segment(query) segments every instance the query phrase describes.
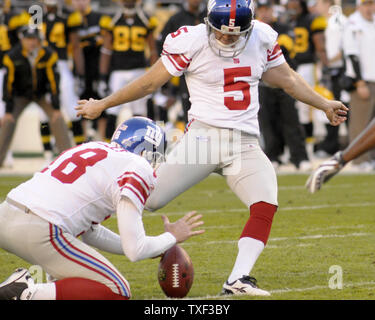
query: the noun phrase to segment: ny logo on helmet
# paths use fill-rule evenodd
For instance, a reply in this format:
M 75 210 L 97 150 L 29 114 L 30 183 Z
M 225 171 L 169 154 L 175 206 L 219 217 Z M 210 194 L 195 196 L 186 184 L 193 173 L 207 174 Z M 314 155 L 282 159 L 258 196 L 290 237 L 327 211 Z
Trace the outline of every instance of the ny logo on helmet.
M 144 139 L 153 144 L 157 146 L 158 148 L 163 138 L 163 134 L 159 129 L 158 127 L 147 126 L 147 129 Z

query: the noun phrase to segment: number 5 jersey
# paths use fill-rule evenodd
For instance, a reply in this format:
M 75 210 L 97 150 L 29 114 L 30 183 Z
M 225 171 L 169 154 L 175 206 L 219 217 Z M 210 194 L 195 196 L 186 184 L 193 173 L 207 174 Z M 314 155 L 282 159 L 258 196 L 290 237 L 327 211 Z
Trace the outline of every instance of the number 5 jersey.
M 259 136 L 259 128 L 257 115 L 259 110 L 258 91 L 258 85 L 263 73 L 270 68 L 278 66 L 286 61 L 277 42 L 277 33 L 268 25 L 255 20 L 252 33 L 244 51 L 234 58 L 227 58 L 221 57 L 214 53 L 209 44 L 206 26 L 202 24 L 195 26 L 186 26 L 168 35 L 164 43 L 162 55 L 162 60 L 168 72 L 174 76 L 185 75 L 190 95 L 191 107 L 189 111 L 189 119 L 193 118 L 213 126 L 227 128 L 235 128 L 254 135 Z
M 141 213 L 148 197 L 155 184 L 154 172 L 150 164 L 143 158 L 137 155 L 103 142 L 90 142 L 68 150 L 63 153 L 45 169 L 34 174 L 32 178 L 14 189 L 8 194 L 9 198 L 22 204 L 29 208 L 32 212 L 77 237 L 86 231 L 94 224 L 99 224 L 116 212 L 117 205 L 122 196 L 129 198 Z

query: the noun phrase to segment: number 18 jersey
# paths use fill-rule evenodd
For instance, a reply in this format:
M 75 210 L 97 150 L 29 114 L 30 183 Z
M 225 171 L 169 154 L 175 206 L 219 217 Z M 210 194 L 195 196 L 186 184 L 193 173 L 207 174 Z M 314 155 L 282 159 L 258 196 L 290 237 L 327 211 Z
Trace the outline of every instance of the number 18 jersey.
M 185 75 L 190 95 L 191 107 L 189 111 L 189 118 L 193 118 L 213 126 L 225 128 L 234 128 L 259 136 L 259 128 L 257 115 L 259 110 L 258 91 L 258 84 L 264 72 L 285 62 L 285 59 L 277 42 L 277 33 L 268 25 L 258 21 L 254 21 L 253 31 L 243 52 L 236 57 L 232 58 L 220 57 L 214 53 L 209 44 L 206 26 L 202 24 L 195 26 L 185 26 L 173 33 L 169 34 L 164 43 L 162 55 L 162 61 L 169 73 L 175 76 Z
M 155 179 L 153 170 L 149 163 L 143 158 L 120 148 L 113 147 L 107 143 L 97 142 L 90 142 L 68 150 L 63 153 L 45 169 L 37 173 L 29 180 L 15 188 L 8 194 L 9 198 L 26 206 L 34 213 L 75 236 L 82 234 L 90 228 L 92 224 L 97 224 L 110 217 L 116 210 L 118 202 L 122 196 L 129 198 L 141 213 L 148 197 L 155 184 Z

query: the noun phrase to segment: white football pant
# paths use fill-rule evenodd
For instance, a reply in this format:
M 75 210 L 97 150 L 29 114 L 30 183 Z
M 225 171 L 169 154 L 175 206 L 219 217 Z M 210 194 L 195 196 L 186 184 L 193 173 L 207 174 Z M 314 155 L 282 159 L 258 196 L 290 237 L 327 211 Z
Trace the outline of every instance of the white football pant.
M 248 208 L 253 204 L 261 201 L 277 205 L 277 178 L 272 164 L 259 146 L 258 138 L 236 130 L 214 127 L 205 124 L 194 119 L 186 133 L 166 157 L 166 162 L 160 165 L 156 172 L 157 178 L 157 184 L 146 203 L 146 209 L 154 211 L 164 206 L 176 197 L 205 178 L 211 173 L 215 172 L 225 177 L 229 187 Z

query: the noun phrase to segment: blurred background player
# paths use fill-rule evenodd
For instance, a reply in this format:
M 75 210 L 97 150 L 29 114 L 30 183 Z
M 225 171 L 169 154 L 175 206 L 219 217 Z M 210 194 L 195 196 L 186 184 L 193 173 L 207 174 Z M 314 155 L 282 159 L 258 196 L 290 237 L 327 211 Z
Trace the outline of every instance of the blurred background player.
M 317 72 L 315 63 L 319 60 L 326 67 L 328 62 L 326 57 L 325 46 L 324 33 L 327 23 L 324 17 L 311 14 L 308 9 L 306 0 L 289 0 L 287 3 L 287 13 L 289 17 L 289 24 L 293 29 L 295 37 L 294 50 L 293 58 L 297 65 L 297 71 L 312 88 L 317 84 Z M 313 109 L 307 105 L 297 101 L 296 105 L 299 115 L 300 121 L 304 128 L 309 157 L 312 153 L 312 148 L 314 141 L 313 135 L 314 131 L 313 124 Z M 316 114 L 320 111 L 315 111 Z
M 0 0 L 0 119 L 4 116 L 5 112 L 5 104 L 2 97 L 3 95 L 3 82 L 5 70 L 2 65 L 3 56 L 13 47 L 19 42 L 18 33 L 20 28 L 25 25 L 29 23 L 29 14 L 25 11 L 20 12 L 12 7 L 10 0 Z M 12 167 L 13 163 L 13 159 L 11 150 L 9 150 L 5 159 L 3 165 L 7 167 Z
M 72 57 L 77 70 L 82 70 L 82 66 L 83 60 L 81 56 L 82 52 L 78 35 L 78 28 L 83 23 L 80 15 L 76 13 L 71 14 L 67 17 L 63 16 L 59 7 L 58 0 L 44 0 L 44 11 L 42 28 L 45 39 L 50 47 L 56 51 L 58 55 L 58 60 L 57 64 L 60 77 L 60 92 L 64 92 L 60 96 L 62 110 L 69 121 L 75 144 L 82 144 L 85 140 L 81 119 L 76 117 L 76 113 L 74 107 L 79 98 L 76 94 L 74 86 L 74 79 L 72 71 L 70 67 L 69 60 L 68 46 L 71 45 Z M 52 146 L 50 142 L 50 132 L 48 120 L 45 114 L 42 114 L 41 133 L 45 153 L 52 153 Z M 51 160 L 51 156 L 47 156 L 48 160 Z
M 140 76 L 145 73 L 147 66 L 155 63 L 158 58 L 157 50 L 153 32 L 157 25 L 157 21 L 155 17 L 148 17 L 137 0 L 121 0 L 119 3 L 121 7 L 118 12 L 106 25 L 102 25 L 104 32 L 104 42 L 101 48 L 99 94 L 103 98 L 111 92 L 116 91 Z M 124 106 L 120 105 L 107 111 L 106 140 L 110 140 L 116 127 L 118 115 Z M 147 116 L 147 103 L 149 96 L 126 105 L 134 116 Z M 149 61 L 145 58 L 148 51 Z
M 24 26 L 19 33 L 21 43 L 17 45 L 3 57 L 3 64 L 6 70 L 3 89 L 4 87 L 3 95 L 6 106 L 6 112 L 3 118 L 2 127 L 0 134 L 0 166 L 2 165 L 7 151 L 12 140 L 18 118 L 27 105 L 32 102 L 36 102 L 46 113 L 49 117 L 52 131 L 56 141 L 56 146 L 60 152 L 70 148 L 71 144 L 66 125 L 60 110 L 59 93 L 59 75 L 57 69 L 58 55 L 51 48 L 42 46 L 42 36 L 38 28 L 33 28 L 30 26 Z
M 72 13 L 81 15 L 81 24 L 78 30 L 78 33 L 80 41 L 80 46 L 83 52 L 81 58 L 83 62 L 75 63 L 74 68 L 76 80 L 75 86 L 80 99 L 93 98 L 100 98 L 98 92 L 98 88 L 100 77 L 99 67 L 100 53 L 100 49 L 103 43 L 103 39 L 101 31 L 102 26 L 108 25 L 108 22 L 111 18 L 107 15 L 94 11 L 91 6 L 91 0 L 72 0 L 72 6 L 76 12 Z M 103 140 L 105 136 L 105 127 L 106 123 L 104 115 L 93 125 L 97 128 L 101 140 Z M 83 68 L 80 67 L 82 63 Z
M 328 64 L 325 70 L 328 82 L 326 84 L 333 94 L 334 99 L 343 101 L 344 103 L 349 104 L 348 93 L 343 91 L 340 81 L 345 72 L 345 67 L 343 51 L 343 35 L 345 24 L 347 23 L 347 19 L 342 12 L 342 8 L 339 4 L 335 4 L 335 0 L 316 0 L 315 12 L 320 15 L 326 18 L 327 22 L 327 27 L 324 32 L 325 38 L 325 45 Z M 322 141 L 314 145 L 314 151 L 316 156 L 320 157 L 324 157 L 332 155 L 340 149 L 339 132 L 339 126 L 331 126 L 328 122 L 325 126 L 326 130 L 326 135 Z
M 346 57 L 346 75 L 353 79 L 354 87 L 350 94 L 350 103 L 349 140 L 351 143 L 367 125 L 375 115 L 375 61 L 374 57 L 375 47 L 375 16 L 373 10 L 374 0 L 358 0 L 356 11 L 348 17 L 348 22 L 344 31 L 344 53 Z M 375 159 L 370 153 L 365 153 L 352 162 L 359 170 L 372 171 L 374 166 L 370 163 Z
M 260 82 L 259 89 L 259 99 L 260 103 L 259 120 L 260 128 L 264 142 L 265 153 L 271 161 L 276 169 L 282 162 L 280 158 L 284 152 L 284 146 L 288 147 L 290 155 L 290 162 L 298 169 L 302 171 L 310 170 L 311 166 L 307 155 L 303 129 L 299 121 L 298 114 L 295 104 L 295 100 L 281 89 L 276 88 L 272 88 L 263 82 Z M 272 0 L 258 0 L 256 13 L 257 19 L 270 25 L 279 34 L 278 38 L 278 42 L 287 61 L 290 66 L 295 70 L 295 62 L 289 57 L 293 53 L 294 37 L 293 30 L 286 25 L 280 22 L 274 15 Z
M 180 10 L 167 21 L 158 38 L 159 51 L 161 54 L 163 44 L 168 34 L 176 31 L 181 27 L 186 25 L 191 26 L 197 25 L 204 22 L 204 18 L 207 16 L 206 1 L 202 0 L 188 0 L 183 2 Z M 182 107 L 182 114 L 179 114 L 177 120 L 176 127 L 184 131 L 184 128 L 188 121 L 188 111 L 191 106 L 190 97 L 184 75 L 179 78 L 175 79 L 166 85 L 169 87 L 169 93 L 181 99 Z

